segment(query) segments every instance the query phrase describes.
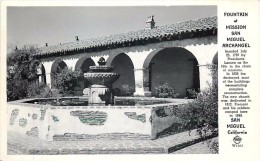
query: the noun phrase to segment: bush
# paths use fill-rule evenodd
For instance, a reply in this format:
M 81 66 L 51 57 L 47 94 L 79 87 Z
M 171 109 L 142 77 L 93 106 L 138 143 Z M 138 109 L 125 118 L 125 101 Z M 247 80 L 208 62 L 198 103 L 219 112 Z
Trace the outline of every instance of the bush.
M 195 124 L 199 125 L 205 122 L 209 124 L 213 124 L 217 123 L 218 115 L 218 102 L 217 93 L 216 89 L 211 86 L 208 87 L 208 88 L 204 90 L 197 94 L 197 98 L 185 105 L 183 106 L 187 106 L 183 108 L 185 113 L 187 112 L 187 115 L 186 113 L 187 120 L 191 120 L 192 119 Z
M 175 98 L 180 94 L 176 93 L 175 93 L 174 89 L 166 83 L 158 87 L 156 87 L 156 96 L 160 98 Z
M 200 137 L 204 137 L 209 134 L 218 133 L 218 88 L 217 81 L 213 80 L 212 84 L 209 84 L 208 88 L 203 90 L 199 93 L 196 94 L 196 99 L 195 99 L 187 104 L 180 106 L 180 107 L 176 113 L 177 117 L 179 117 L 185 121 L 183 123 L 185 128 L 189 130 L 196 129 L 197 129 L 198 135 L 200 135 Z M 216 153 L 218 152 L 218 142 L 216 141 L 212 143 L 210 148 Z M 215 66 L 210 66 L 209 68 L 211 71 L 213 78 L 217 75 L 217 67 Z
M 31 83 L 28 85 L 27 94 L 27 98 L 47 98 L 52 97 L 52 93 L 50 88 L 46 84 L 42 82 L 38 83 L 39 82 L 33 82 L 35 83 Z
M 24 80 L 17 78 L 19 76 L 14 76 L 10 77 L 11 76 L 7 77 L 7 101 L 19 100 L 20 99 L 26 98 L 27 94 L 28 82 L 27 80 Z
M 58 89 L 60 94 L 62 94 L 66 96 L 69 96 L 74 94 L 74 89 L 80 82 L 84 77 L 83 78 L 83 73 L 80 71 L 72 71 L 72 69 L 64 68 L 65 69 L 60 69 L 60 72 L 55 74 L 53 81 L 54 79 L 53 86 L 57 89 Z
M 196 92 L 196 89 L 191 89 L 193 88 L 189 89 L 186 89 L 186 91 L 187 97 L 185 98 L 191 99 L 195 99 L 197 96 L 197 94 L 199 90 L 198 88 Z
M 219 151 L 219 142 L 216 140 L 211 140 L 209 144 L 210 149 L 213 154 L 217 154 Z
M 122 85 L 122 88 L 121 95 L 126 96 L 132 96 L 134 92 L 134 88 L 128 85 Z

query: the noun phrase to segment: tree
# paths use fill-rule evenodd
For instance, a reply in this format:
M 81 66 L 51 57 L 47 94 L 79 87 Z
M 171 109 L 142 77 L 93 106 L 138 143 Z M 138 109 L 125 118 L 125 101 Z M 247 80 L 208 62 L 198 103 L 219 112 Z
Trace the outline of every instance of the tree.
M 30 70 L 30 64 L 35 60 L 33 56 L 37 51 L 36 47 L 31 46 L 28 48 L 24 47 L 21 49 L 14 50 L 10 53 L 7 56 L 7 100 L 9 101 L 26 98 L 27 96 L 27 89 L 30 82 L 36 79 L 37 76 L 35 71 Z
M 11 101 L 21 99 L 35 97 L 50 97 L 51 95 L 47 86 L 43 83 L 39 83 L 37 80 L 38 78 L 35 64 L 33 64 L 36 60 L 34 56 L 37 52 L 37 48 L 31 45 L 32 46 L 25 46 L 21 49 L 9 50 L 10 52 L 7 56 L 7 101 Z M 40 93 L 43 92 L 43 94 Z

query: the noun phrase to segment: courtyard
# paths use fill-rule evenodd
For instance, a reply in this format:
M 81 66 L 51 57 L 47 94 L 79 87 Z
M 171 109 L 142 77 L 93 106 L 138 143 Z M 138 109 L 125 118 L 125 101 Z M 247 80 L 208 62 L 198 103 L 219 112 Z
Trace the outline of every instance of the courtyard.
M 145 23 L 145 27 L 139 30 L 80 40 L 78 35 L 74 41 L 51 45 L 47 43 L 40 47 L 21 48 L 15 47 L 8 56 L 7 64 L 8 150 L 9 154 L 51 155 L 66 154 L 131 154 L 176 153 L 218 153 L 218 135 L 217 66 L 218 62 L 217 43 L 217 16 L 212 16 L 184 21 L 166 25 L 157 26 L 155 16 L 149 16 Z

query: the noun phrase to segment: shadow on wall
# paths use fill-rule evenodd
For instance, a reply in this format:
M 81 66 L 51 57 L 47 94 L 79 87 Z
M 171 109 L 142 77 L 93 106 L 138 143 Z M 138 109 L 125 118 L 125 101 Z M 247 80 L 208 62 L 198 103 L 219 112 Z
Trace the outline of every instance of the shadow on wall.
M 76 70 L 80 70 L 84 73 L 90 72 L 89 71 L 90 69 L 89 68 L 90 66 L 94 66 L 95 64 L 93 60 L 89 57 L 84 57 L 80 59 L 79 60 L 76 64 L 75 67 Z M 78 86 L 75 88 L 74 95 L 77 96 L 81 96 L 83 95 L 83 91 L 84 89 L 89 87 L 90 85 L 90 83 L 85 79 L 84 79 L 80 81 Z
M 150 75 L 151 91 L 153 96 L 156 96 L 156 88 L 166 83 L 174 89 L 175 93 L 179 93 L 178 98 L 182 98 L 186 97 L 186 89 L 189 88 L 199 88 L 199 74 L 198 63 L 196 59 L 193 55 L 193 54 L 186 50 L 187 49 L 179 48 L 166 48 L 153 55 L 155 56 L 151 59 L 150 66 Z
M 135 85 L 134 70 L 133 64 L 130 58 L 126 54 L 122 53 L 115 57 L 111 64 L 114 68 L 113 72 L 117 73 L 120 75 L 119 79 L 114 82 L 113 85 L 113 89 L 116 89 L 120 91 L 120 94 L 118 95 L 132 95 L 131 92 L 132 94 L 135 90 Z

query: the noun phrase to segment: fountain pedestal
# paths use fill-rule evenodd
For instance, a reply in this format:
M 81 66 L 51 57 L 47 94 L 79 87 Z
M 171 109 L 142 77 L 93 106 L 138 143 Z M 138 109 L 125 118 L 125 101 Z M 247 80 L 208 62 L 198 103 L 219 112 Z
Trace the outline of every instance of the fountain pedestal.
M 112 90 L 103 85 L 99 85 L 96 84 L 92 85 L 89 89 L 89 98 L 88 103 L 91 104 L 102 104 L 100 105 L 107 104 L 111 104 L 113 103 L 113 99 Z

